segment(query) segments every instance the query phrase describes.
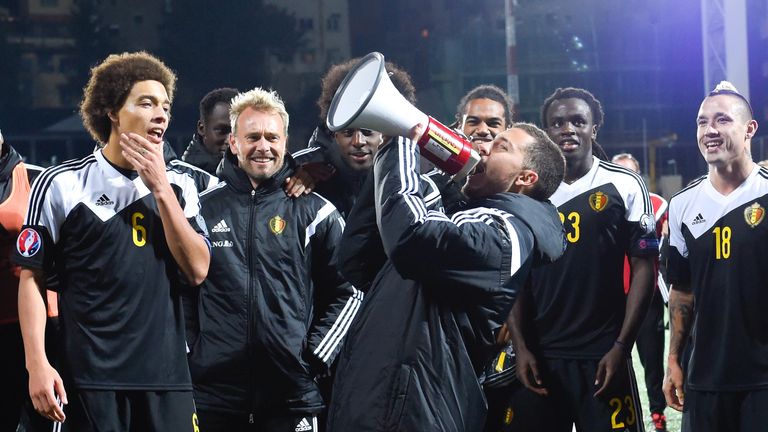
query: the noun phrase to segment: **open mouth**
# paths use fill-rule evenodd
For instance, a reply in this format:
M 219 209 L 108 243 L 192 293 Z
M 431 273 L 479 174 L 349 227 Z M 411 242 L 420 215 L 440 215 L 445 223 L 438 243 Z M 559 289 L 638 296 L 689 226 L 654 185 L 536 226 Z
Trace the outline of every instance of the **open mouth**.
M 254 157 L 250 158 L 250 161 L 259 164 L 266 164 L 274 161 L 276 159 L 273 157 Z
M 486 168 L 484 164 L 485 163 L 479 162 L 470 173 L 471 174 L 468 175 L 473 176 L 485 173 Z
M 723 143 L 720 139 L 716 141 L 711 141 L 704 143 L 705 147 L 707 151 L 713 151 L 719 148 Z
M 148 140 L 157 144 L 161 143 L 163 139 L 162 139 L 164 132 L 164 130 L 160 128 L 152 128 L 154 129 L 150 129 L 147 133 L 147 138 Z
M 559 141 L 558 146 L 564 151 L 568 151 L 573 150 L 579 147 L 579 143 L 576 141 L 572 139 L 566 139 Z
M 488 142 L 492 141 L 492 137 L 488 136 L 474 136 L 470 135 L 469 138 L 470 141 L 475 142 Z

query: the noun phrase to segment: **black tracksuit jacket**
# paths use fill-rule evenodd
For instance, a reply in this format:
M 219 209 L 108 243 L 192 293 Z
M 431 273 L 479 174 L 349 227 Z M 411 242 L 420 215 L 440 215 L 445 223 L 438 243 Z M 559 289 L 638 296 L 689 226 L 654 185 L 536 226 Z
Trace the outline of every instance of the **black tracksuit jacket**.
M 314 378 L 329 367 L 338 353 L 346 332 L 362 302 L 362 293 L 341 278 L 335 267 L 335 251 L 342 233 L 343 221 L 333 205 L 316 193 L 294 199 L 286 196 L 282 186 L 293 169 L 293 160 L 287 154 L 284 167 L 274 176 L 254 189 L 245 173 L 238 166 L 235 157 L 228 151 L 223 162 L 221 183 L 201 195 L 201 214 L 209 228 L 212 256 L 208 277 L 199 288 L 187 321 L 190 348 L 189 359 L 196 403 L 200 409 L 239 414 L 271 415 L 317 414 L 324 405 Z
M 399 139 L 377 153 L 374 171 L 375 187 L 373 203 L 387 261 L 374 277 L 359 315 L 352 325 L 337 365 L 338 370 L 328 414 L 328 431 L 481 431 L 485 423 L 486 403 L 478 377 L 495 352 L 495 338 L 532 266 L 559 258 L 565 248 L 562 226 L 554 206 L 518 194 L 504 193 L 469 202 L 465 209 L 449 217 L 426 209 L 417 179 L 418 153 L 416 146 L 404 139 Z M 375 250 L 360 228 L 346 231 L 342 239 L 340 265 L 344 274 L 355 283 L 366 285 L 365 270 L 378 268 L 359 264 Z M 361 210 L 367 206 L 360 198 L 348 221 L 350 228 L 367 226 L 354 218 L 372 214 Z

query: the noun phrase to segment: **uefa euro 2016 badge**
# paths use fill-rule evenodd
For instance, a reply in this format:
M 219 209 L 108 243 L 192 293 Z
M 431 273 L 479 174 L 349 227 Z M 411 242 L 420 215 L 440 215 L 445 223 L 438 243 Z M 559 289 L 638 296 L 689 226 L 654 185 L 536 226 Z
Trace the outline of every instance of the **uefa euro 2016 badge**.
M 19 235 L 17 241 L 17 250 L 22 257 L 33 257 L 41 248 L 42 243 L 40 235 L 32 228 L 24 228 Z
M 756 202 L 751 205 L 745 208 L 744 213 L 744 217 L 746 222 L 749 226 L 753 228 L 761 223 L 765 215 L 765 209 Z
M 608 196 L 604 193 L 598 190 L 598 192 L 591 194 L 588 199 L 590 207 L 597 212 L 604 210 L 607 205 L 608 201 Z
M 284 230 L 286 226 L 286 220 L 279 216 L 275 216 L 269 220 L 269 227 L 272 232 L 276 235 L 281 235 Z

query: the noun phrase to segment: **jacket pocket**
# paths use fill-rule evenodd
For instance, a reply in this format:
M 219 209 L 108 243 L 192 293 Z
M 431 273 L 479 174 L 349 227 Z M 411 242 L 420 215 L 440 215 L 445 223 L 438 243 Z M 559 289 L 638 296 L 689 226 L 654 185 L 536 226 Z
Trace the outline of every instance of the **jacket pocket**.
M 391 394 L 393 396 L 388 399 L 392 401 L 385 420 L 386 430 L 398 430 L 401 421 L 413 378 L 413 366 L 406 364 L 401 364 L 396 373 L 396 377 Z

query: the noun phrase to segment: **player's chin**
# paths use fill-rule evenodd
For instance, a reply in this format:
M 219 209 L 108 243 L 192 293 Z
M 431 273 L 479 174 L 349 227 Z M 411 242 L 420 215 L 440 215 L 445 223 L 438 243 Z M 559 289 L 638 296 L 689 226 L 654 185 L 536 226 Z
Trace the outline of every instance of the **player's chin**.
M 475 185 L 468 183 L 462 188 L 462 193 L 468 198 L 472 199 L 482 197 L 482 187 L 479 185 Z

